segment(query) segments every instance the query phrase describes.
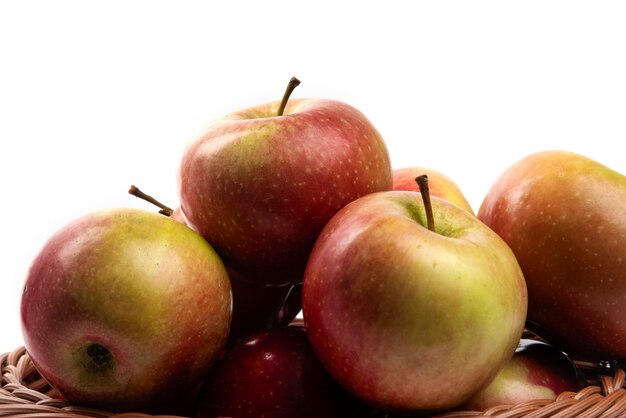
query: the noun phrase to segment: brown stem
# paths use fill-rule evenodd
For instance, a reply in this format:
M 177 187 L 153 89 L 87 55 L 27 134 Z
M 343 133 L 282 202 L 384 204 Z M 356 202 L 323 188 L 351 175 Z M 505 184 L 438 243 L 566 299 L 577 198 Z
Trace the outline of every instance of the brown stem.
M 131 185 L 128 191 L 128 193 L 148 202 L 162 209 L 158 212 L 166 216 L 171 216 L 174 210 L 155 199 L 151 196 L 144 193 L 140 189 L 133 185 Z
M 279 109 L 277 113 L 277 116 L 282 116 L 287 103 L 291 94 L 296 87 L 300 84 L 300 79 L 299 81 L 296 77 L 292 77 L 289 82 L 287 87 L 282 98 Z
M 431 200 L 430 197 L 428 183 L 428 176 L 424 174 L 419 176 L 415 178 L 416 183 L 418 184 L 424 205 L 426 213 L 427 221 L 427 226 L 430 231 L 435 231 L 434 219 Z

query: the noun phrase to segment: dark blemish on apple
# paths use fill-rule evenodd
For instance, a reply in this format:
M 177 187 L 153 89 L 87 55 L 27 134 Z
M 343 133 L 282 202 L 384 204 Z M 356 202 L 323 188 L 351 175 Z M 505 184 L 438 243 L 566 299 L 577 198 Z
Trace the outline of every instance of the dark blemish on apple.
M 101 369 L 106 368 L 112 363 L 113 359 L 112 353 L 105 347 L 98 343 L 92 343 L 86 347 L 86 353 L 88 357 L 89 357 L 92 363 L 97 369 Z

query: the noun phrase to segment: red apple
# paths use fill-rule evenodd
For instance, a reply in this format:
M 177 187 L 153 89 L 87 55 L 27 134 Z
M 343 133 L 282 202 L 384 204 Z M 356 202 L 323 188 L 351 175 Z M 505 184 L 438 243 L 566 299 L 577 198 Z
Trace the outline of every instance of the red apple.
M 521 270 L 512 252 L 502 239 L 473 215 L 453 204 L 432 196 L 432 220 L 418 192 L 390 191 L 364 196 L 347 205 L 330 220 L 315 243 L 306 270 L 303 283 L 303 312 L 311 343 L 321 361 L 339 383 L 359 398 L 382 410 L 397 413 L 425 413 L 444 410 L 457 406 L 491 382 L 513 355 L 523 331 L 527 305 L 526 289 Z
M 338 101 L 321 99 L 288 100 L 281 114 L 279 102 L 268 103 L 230 114 L 212 124 L 201 137 L 189 145 L 181 162 L 179 180 L 181 207 L 187 222 L 213 245 L 226 263 L 244 274 L 248 272 L 271 279 L 273 284 L 282 284 L 301 279 L 311 247 L 326 222 L 344 205 L 363 195 L 392 188 L 392 172 L 388 152 L 382 137 L 365 115 L 350 105 Z
M 278 418 L 337 418 L 362 417 L 363 406 L 342 389 L 328 374 L 317 358 L 311 347 L 304 327 L 299 324 L 277 328 L 258 334 L 240 342 L 228 351 L 208 378 L 199 403 L 197 418 L 214 418 L 218 417 L 251 418 L 267 417 Z
M 564 353 L 552 346 L 538 341 L 528 340 L 522 340 L 511 361 L 507 363 L 491 384 L 481 391 L 474 395 L 464 404 L 463 409 L 481 411 L 500 405 L 514 405 L 539 399 L 554 400 L 561 393 L 567 391 L 575 392 L 582 388 L 581 382 L 573 364 Z
M 182 224 L 154 213 L 133 209 L 115 209 L 86 215 L 66 225 L 49 239 L 33 262 L 24 287 L 21 304 L 21 319 L 26 349 L 40 373 L 64 398 L 76 404 L 93 406 L 109 410 L 150 410 L 178 398 L 198 385 L 221 353 L 227 340 L 231 314 L 231 288 L 225 268 L 216 253 L 202 237 Z
M 441 172 L 431 168 L 421 167 L 405 167 L 393 169 L 393 190 L 420 191 L 415 179 L 421 175 L 427 175 L 428 179 L 430 195 L 447 200 L 452 203 L 456 204 L 470 213 L 474 214 L 473 209 L 456 183 L 449 177 Z
M 572 356 L 581 356 L 589 360 L 609 360 L 626 358 L 626 200 L 626 176 L 584 156 L 570 152 L 554 150 L 535 153 L 519 160 L 510 167 L 496 180 L 487 194 L 478 212 L 478 217 L 503 238 L 513 250 L 526 278 L 529 294 L 528 327 Z

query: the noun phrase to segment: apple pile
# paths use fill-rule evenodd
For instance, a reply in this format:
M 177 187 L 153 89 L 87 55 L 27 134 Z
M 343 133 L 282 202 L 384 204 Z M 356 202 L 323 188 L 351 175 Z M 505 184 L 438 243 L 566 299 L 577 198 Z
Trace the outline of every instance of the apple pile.
M 51 236 L 31 265 L 22 293 L 21 315 L 25 346 L 38 371 L 63 398 L 73 403 L 113 411 L 186 414 L 201 418 L 234 417 L 369 417 L 420 416 L 462 409 L 481 410 L 499 403 L 514 403 L 580 388 L 581 381 L 569 356 L 593 360 L 624 360 L 626 353 L 626 177 L 588 158 L 565 151 L 547 151 L 525 157 L 497 178 L 476 215 L 456 184 L 444 174 L 429 167 L 393 168 L 384 139 L 362 112 L 343 102 L 323 99 L 289 99 L 299 80 L 292 78 L 282 99 L 226 115 L 186 148 L 178 171 L 180 203 L 174 210 L 132 186 L 130 193 L 160 206 L 160 213 L 130 208 L 105 209 L 76 219 Z M 529 329 L 546 342 L 526 341 L 523 336 Z

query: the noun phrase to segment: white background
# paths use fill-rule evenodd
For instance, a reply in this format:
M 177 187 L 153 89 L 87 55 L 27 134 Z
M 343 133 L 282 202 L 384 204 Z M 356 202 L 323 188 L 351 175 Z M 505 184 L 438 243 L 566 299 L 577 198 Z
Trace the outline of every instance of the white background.
M 394 166 L 419 165 L 438 169 L 457 181 L 476 211 L 490 185 L 507 166 L 533 151 L 556 148 L 580 152 L 624 173 L 626 165 L 621 146 L 626 136 L 626 2 L 477 1 L 401 2 L 332 1 L 296 2 L 28 1 L 1 1 L 0 6 L 0 256 L 0 351 L 9 351 L 22 344 L 18 312 L 21 288 L 31 260 L 52 233 L 79 215 L 108 206 L 148 207 L 125 192 L 132 183 L 173 206 L 177 205 L 176 174 L 183 148 L 210 122 L 228 112 L 280 98 L 288 79 L 295 74 L 302 82 L 293 97 L 326 97 L 346 101 L 364 112 L 386 139 Z

